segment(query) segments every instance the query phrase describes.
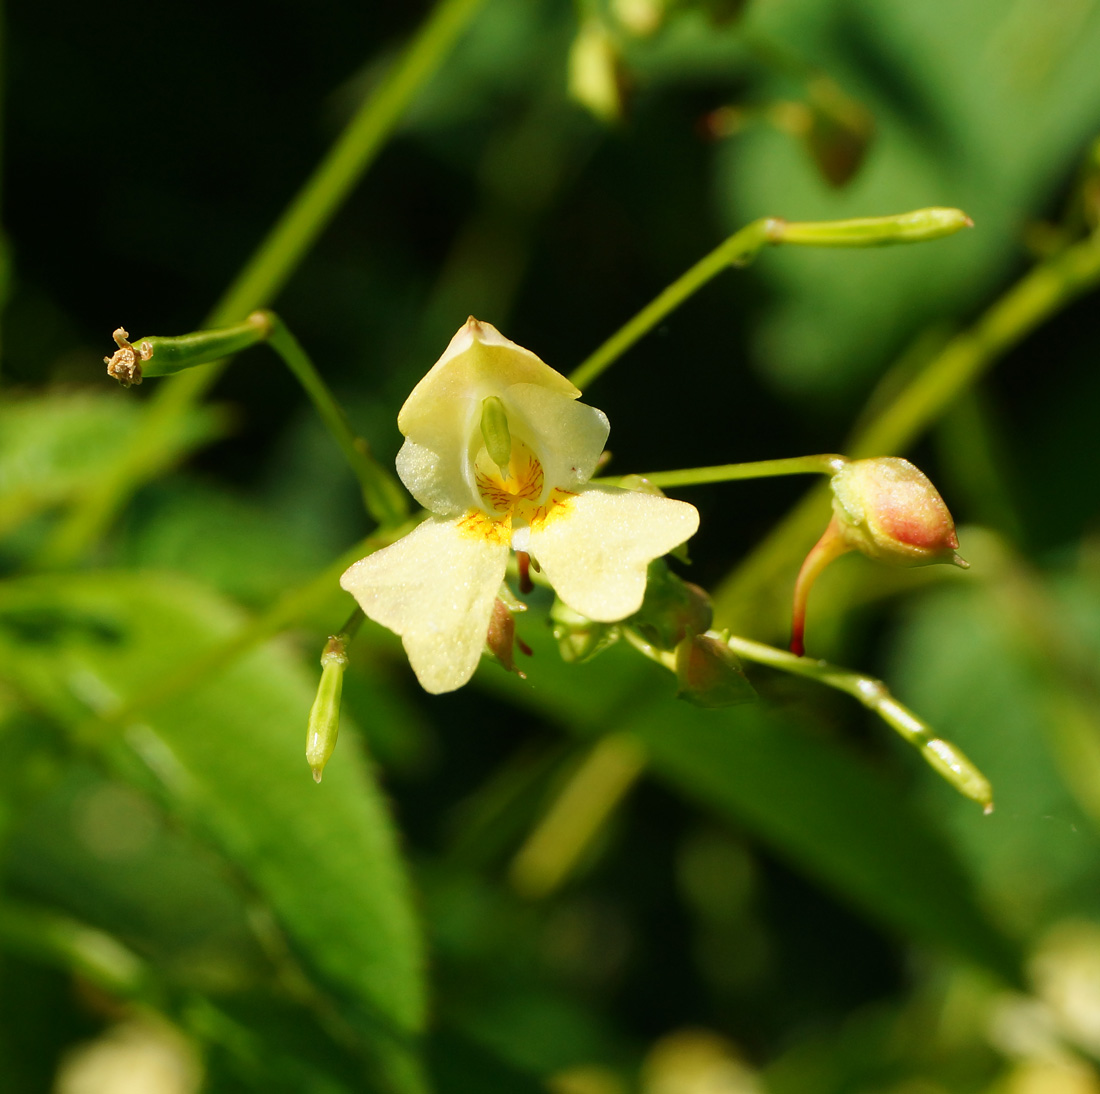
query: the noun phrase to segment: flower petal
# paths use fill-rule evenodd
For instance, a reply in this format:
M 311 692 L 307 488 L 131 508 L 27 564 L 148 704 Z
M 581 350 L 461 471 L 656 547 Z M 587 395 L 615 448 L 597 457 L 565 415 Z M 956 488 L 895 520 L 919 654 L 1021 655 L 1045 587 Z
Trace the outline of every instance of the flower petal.
M 479 503 L 472 466 L 482 445 L 480 426 L 483 400 L 490 396 L 502 397 L 513 384 L 533 385 L 571 401 L 579 397 L 580 391 L 531 352 L 506 339 L 491 324 L 482 323 L 471 317 L 454 337 L 441 358 L 415 387 L 398 414 L 398 427 L 413 447 L 398 462 L 399 475 L 419 502 L 436 513 L 456 513 Z
M 485 644 L 493 604 L 505 572 L 509 541 L 501 527 L 478 514 L 455 521 L 429 518 L 401 540 L 353 564 L 341 578 L 341 586 L 353 595 L 367 616 L 401 636 L 412 667 L 421 685 L 432 694 L 449 691 L 464 685 L 473 674 Z
M 396 457 L 396 469 L 401 480 L 419 504 L 431 512 L 443 516 L 454 516 L 465 511 L 471 506 L 483 504 L 468 476 L 470 461 L 460 457 L 447 458 L 433 449 L 406 440 Z
M 595 621 L 614 622 L 638 611 L 644 598 L 647 564 L 687 540 L 698 529 L 699 517 L 694 505 L 668 498 L 605 487 L 586 487 L 553 507 L 545 520 L 532 523 L 529 548 L 562 601 L 575 611 Z
M 511 385 L 503 395 L 513 434 L 526 443 L 540 460 L 548 489 L 555 486 L 567 489 L 588 481 L 604 448 L 609 432 L 609 422 L 601 410 L 575 401 L 575 397 L 546 387 L 524 383 Z

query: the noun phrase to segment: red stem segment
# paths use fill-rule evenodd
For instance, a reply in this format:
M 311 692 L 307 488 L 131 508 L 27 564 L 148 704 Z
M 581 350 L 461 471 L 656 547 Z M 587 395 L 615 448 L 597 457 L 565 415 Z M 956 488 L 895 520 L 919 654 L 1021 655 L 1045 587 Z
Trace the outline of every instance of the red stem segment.
M 792 618 L 790 649 L 796 656 L 805 656 L 804 638 L 807 603 L 810 590 L 819 575 L 830 562 L 852 549 L 844 540 L 835 514 L 822 536 L 806 556 L 795 583 Z

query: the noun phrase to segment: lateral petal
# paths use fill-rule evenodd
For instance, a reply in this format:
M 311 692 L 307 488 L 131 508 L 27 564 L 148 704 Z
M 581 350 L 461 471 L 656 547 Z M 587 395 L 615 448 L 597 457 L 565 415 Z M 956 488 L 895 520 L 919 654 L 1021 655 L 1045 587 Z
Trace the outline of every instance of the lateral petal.
M 368 617 L 400 635 L 412 667 L 421 685 L 432 694 L 446 692 L 464 685 L 473 674 L 485 644 L 493 604 L 505 572 L 510 539 L 506 524 L 491 521 L 481 513 L 472 513 L 455 521 L 429 518 L 401 540 L 353 564 L 341 577 L 341 586 L 353 595 Z
M 594 621 L 615 622 L 639 610 L 644 596 L 648 564 L 688 539 L 698 529 L 699 515 L 695 507 L 683 501 L 608 487 L 587 486 L 572 495 L 558 495 L 545 519 L 531 522 L 530 550 L 558 595 L 568 607 Z
M 401 480 L 419 504 L 434 514 L 446 517 L 452 517 L 481 502 L 472 480 L 472 464 L 470 459 L 454 454 L 462 451 L 462 444 L 456 440 L 450 459 L 430 448 L 406 439 L 396 458 L 396 469 Z
M 574 400 L 576 396 L 546 387 L 527 383 L 517 383 L 508 388 L 503 396 L 514 434 L 528 444 L 541 463 L 548 488 L 554 486 L 569 489 L 588 480 L 593 473 L 608 437 L 609 423 L 602 411 Z

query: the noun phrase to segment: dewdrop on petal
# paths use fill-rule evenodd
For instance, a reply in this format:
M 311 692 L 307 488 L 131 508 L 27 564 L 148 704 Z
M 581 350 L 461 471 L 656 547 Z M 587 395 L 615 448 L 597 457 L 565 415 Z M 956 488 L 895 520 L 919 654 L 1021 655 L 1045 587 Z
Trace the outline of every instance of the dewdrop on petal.
M 833 516 L 822 537 L 806 557 L 796 582 L 792 626 L 791 651 L 802 656 L 806 606 L 810 588 L 823 569 L 835 558 L 854 549 L 877 561 L 905 567 L 947 562 L 966 569 L 969 564 L 957 554 L 958 541 L 951 513 L 931 481 L 909 461 L 898 457 L 878 457 L 847 462 L 832 478 Z

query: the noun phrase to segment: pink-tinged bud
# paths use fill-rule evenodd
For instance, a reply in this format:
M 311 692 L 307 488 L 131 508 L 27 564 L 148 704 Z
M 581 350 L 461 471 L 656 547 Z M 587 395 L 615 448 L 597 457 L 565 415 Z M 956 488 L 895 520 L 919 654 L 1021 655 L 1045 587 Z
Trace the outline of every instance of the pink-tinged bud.
M 717 709 L 755 700 L 755 692 L 745 676 L 738 659 L 725 642 L 706 634 L 696 635 L 690 634 L 677 645 L 675 652 L 675 663 L 679 689 L 676 696 L 703 708 Z
M 895 456 L 851 461 L 834 475 L 831 483 L 834 495 L 833 506 L 841 537 L 846 545 L 877 560 L 897 565 L 920 565 L 946 561 L 966 568 L 966 564 L 956 553 L 958 542 L 952 517 L 941 496 L 928 478 L 909 461 Z
M 881 457 L 847 462 L 831 479 L 834 514 L 823 535 L 804 560 L 795 587 L 790 650 L 800 656 L 804 653 L 804 628 L 809 591 L 818 575 L 832 560 L 850 550 L 858 550 L 872 559 L 894 565 L 909 566 L 947 562 L 967 569 L 969 564 L 956 553 L 958 541 L 951 513 L 931 481 L 909 461 L 898 457 Z

